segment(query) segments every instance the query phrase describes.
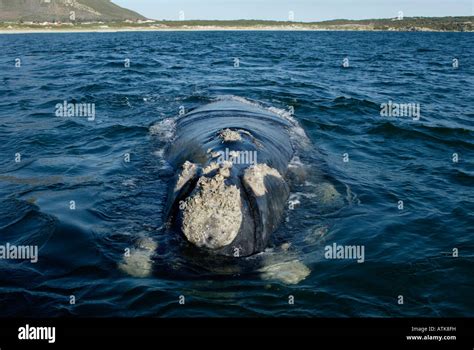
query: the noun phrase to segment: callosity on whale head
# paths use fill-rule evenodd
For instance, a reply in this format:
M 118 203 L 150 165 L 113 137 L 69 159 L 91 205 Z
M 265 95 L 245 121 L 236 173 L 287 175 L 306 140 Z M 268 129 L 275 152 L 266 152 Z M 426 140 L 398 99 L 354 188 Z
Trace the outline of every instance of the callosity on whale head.
M 177 174 L 169 195 L 167 214 L 172 224 L 181 231 L 186 240 L 197 247 L 222 255 L 237 257 L 247 256 L 263 251 L 266 247 L 271 235 L 276 229 L 281 221 L 289 194 L 289 188 L 285 180 L 288 164 L 293 154 L 293 150 L 288 131 L 291 124 L 280 116 L 258 107 L 234 101 L 219 101 L 197 109 L 178 119 L 176 125 L 176 137 L 167 149 L 168 161 L 176 167 Z

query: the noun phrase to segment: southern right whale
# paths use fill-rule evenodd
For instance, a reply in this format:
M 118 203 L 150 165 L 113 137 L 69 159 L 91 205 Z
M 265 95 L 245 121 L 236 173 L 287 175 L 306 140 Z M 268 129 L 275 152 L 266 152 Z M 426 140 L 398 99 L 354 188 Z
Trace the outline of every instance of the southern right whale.
M 315 153 L 308 138 L 296 121 L 276 110 L 242 99 L 231 98 L 218 100 L 197 108 L 182 116 L 163 120 L 153 125 L 150 130 L 160 144 L 167 143 L 164 151 L 156 154 L 174 170 L 175 175 L 169 183 L 169 192 L 164 215 L 166 224 L 161 235 L 171 237 L 171 246 L 158 248 L 163 252 L 168 252 L 166 257 L 157 252 L 158 243 L 151 237 L 139 237 L 131 254 L 119 265 L 123 271 L 136 276 L 146 277 L 155 265 L 164 274 L 173 263 L 169 260 L 169 251 L 177 249 L 174 254 L 178 260 L 185 258 L 188 264 L 217 274 L 259 270 L 263 279 L 279 279 L 286 283 L 297 283 L 309 275 L 310 271 L 300 260 L 289 242 L 274 250 L 274 242 L 270 243 L 273 232 L 279 227 L 292 199 L 301 195 L 331 212 L 343 206 L 344 200 L 328 178 L 318 161 L 309 166 L 299 160 L 299 155 Z M 296 183 L 304 183 L 313 186 L 310 193 L 289 193 Z M 174 276 L 180 271 L 171 266 L 171 272 Z M 176 237 L 182 242 L 176 246 Z M 237 265 L 231 261 L 243 262 Z

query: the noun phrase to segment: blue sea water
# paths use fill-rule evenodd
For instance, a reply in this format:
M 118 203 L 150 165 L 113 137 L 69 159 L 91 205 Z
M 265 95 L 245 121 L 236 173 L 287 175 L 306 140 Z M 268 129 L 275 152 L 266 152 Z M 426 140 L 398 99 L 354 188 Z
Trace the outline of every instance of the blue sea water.
M 151 32 L 0 35 L 0 244 L 39 245 L 39 262 L 0 260 L 0 317 L 98 316 L 157 317 L 231 316 L 340 317 L 353 316 L 408 317 L 474 316 L 474 113 L 473 109 L 474 41 L 471 33 L 303 32 Z M 330 214 L 319 213 L 311 196 L 300 195 L 300 205 L 288 215 L 275 237 L 291 244 L 292 253 L 311 270 L 311 274 L 297 285 L 262 279 L 258 273 L 225 266 L 220 272 L 202 270 L 172 249 L 178 239 L 163 229 L 167 186 L 175 173 L 162 157 L 162 147 L 150 132 L 150 126 L 178 114 L 181 105 L 190 110 L 224 95 L 236 96 L 281 110 L 294 106 L 295 116 L 311 140 L 315 151 L 323 155 L 326 172 L 349 188 L 357 200 Z M 153 237 L 158 243 L 152 276 L 142 278 L 129 276 L 118 269 L 125 251 L 140 236 Z M 325 259 L 325 247 L 332 244 L 365 246 L 365 262 Z M 96 104 L 96 120 L 77 117 L 56 117 L 55 105 L 64 101 Z M 420 103 L 421 119 L 380 116 L 381 103 Z M 342 60 L 348 57 L 350 67 L 342 68 Z M 180 295 L 187 297 L 185 306 L 178 303 Z M 295 305 L 288 305 L 289 295 L 295 296 Z M 452 59 L 458 58 L 459 68 L 453 68 Z M 456 247 L 460 256 L 452 256 Z

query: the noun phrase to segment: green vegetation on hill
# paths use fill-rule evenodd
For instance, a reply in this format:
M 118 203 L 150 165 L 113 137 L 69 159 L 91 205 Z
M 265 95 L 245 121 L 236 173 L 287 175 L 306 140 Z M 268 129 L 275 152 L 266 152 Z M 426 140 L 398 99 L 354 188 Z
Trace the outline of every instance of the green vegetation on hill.
M 132 20 L 145 20 L 145 17 L 135 12 L 121 7 L 113 3 L 109 0 L 80 0 L 80 2 L 94 9 L 102 14 L 111 20 L 116 20 L 120 19 L 125 20 L 127 19 Z
M 463 17 L 459 16 L 460 17 L 406 17 L 401 20 L 395 19 L 372 19 L 353 21 L 343 19 L 320 22 L 317 24 L 325 26 L 336 26 L 353 25 L 372 26 L 376 30 L 419 30 L 426 29 L 442 31 L 473 31 L 474 16 Z
M 71 22 L 71 11 L 74 12 L 74 22 L 95 21 L 101 21 L 105 22 L 112 21 L 139 20 L 143 20 L 146 18 L 135 12 L 122 8 L 108 0 L 0 0 L 0 22 Z
M 300 22 L 278 21 L 246 20 L 219 21 L 215 20 L 165 21 L 156 22 L 172 28 L 187 27 L 257 27 L 299 27 L 306 29 L 363 30 L 390 30 L 409 31 L 424 30 L 447 31 L 474 31 L 474 16 L 468 17 L 440 17 L 436 18 L 424 17 L 407 17 L 402 20 L 392 19 L 347 20 L 343 19 L 319 22 Z

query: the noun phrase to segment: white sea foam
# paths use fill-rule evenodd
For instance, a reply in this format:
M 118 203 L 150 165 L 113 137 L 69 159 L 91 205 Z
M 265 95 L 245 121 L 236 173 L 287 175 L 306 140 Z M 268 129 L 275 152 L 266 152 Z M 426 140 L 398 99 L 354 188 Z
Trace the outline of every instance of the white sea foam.
M 153 135 L 159 137 L 163 142 L 167 142 L 172 141 L 175 135 L 176 127 L 176 122 L 175 118 L 167 118 L 165 119 L 160 121 L 151 126 L 149 130 L 151 135 Z
M 122 181 L 122 185 L 128 187 L 136 187 L 136 179 L 132 179 L 134 178 L 130 179 L 129 179 Z
M 266 265 L 259 270 L 260 275 L 263 280 L 278 281 L 282 282 L 286 284 L 298 284 L 309 276 L 311 272 L 309 268 L 300 261 L 298 259 L 294 259 L 289 261 L 280 261 L 272 259 L 266 263 Z
M 136 242 L 135 247 L 131 249 L 129 253 L 124 256 L 124 260 L 119 264 L 119 269 L 131 276 L 139 278 L 144 278 L 150 276 L 152 271 L 152 263 L 153 265 L 152 257 L 154 253 L 158 246 L 157 243 L 150 238 L 146 237 L 147 238 L 142 238 Z
M 164 156 L 165 148 L 161 148 L 157 150 L 156 150 L 153 152 L 154 156 L 158 157 L 159 158 L 163 158 Z
M 300 157 L 295 155 L 291 160 L 288 166 L 290 168 L 295 168 L 304 167 L 304 163 L 301 161 Z

